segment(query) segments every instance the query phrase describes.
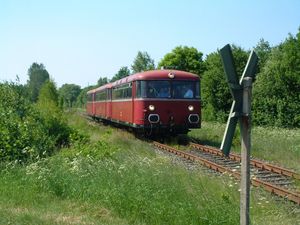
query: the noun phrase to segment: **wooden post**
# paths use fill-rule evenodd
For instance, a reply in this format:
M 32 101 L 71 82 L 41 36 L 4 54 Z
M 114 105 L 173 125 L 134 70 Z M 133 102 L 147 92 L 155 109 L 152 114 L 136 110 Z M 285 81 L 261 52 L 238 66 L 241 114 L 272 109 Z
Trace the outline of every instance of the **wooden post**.
M 243 113 L 240 119 L 241 137 L 242 138 L 241 143 L 241 181 L 240 204 L 240 225 L 249 225 L 250 221 L 250 210 L 249 212 L 250 204 L 250 159 L 251 137 L 251 103 L 252 81 L 252 77 L 245 77 L 242 82 L 243 86 L 243 104 L 242 111 Z

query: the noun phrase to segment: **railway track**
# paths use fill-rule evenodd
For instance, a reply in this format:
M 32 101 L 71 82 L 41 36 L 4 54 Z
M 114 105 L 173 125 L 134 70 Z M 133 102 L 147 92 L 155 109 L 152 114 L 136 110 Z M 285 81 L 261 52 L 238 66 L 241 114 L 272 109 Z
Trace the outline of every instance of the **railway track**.
M 300 205 L 300 194 L 293 185 L 294 179 L 300 179 L 300 175 L 292 171 L 288 170 L 284 168 L 273 165 L 257 160 L 251 160 L 251 183 L 253 186 L 260 187 L 270 192 L 289 200 L 299 205 Z M 161 149 L 169 152 L 184 158 L 192 161 L 196 161 L 212 170 L 222 173 L 226 173 L 230 174 L 237 179 L 240 179 L 240 163 L 241 159 L 239 155 L 235 154 L 230 154 L 229 158 L 225 158 L 220 150 L 210 147 L 192 143 L 190 152 L 181 151 L 167 145 L 162 144 L 157 142 L 153 142 L 153 145 Z
M 275 173 L 300 180 L 300 174 L 297 173 L 291 170 L 285 169 L 285 168 L 274 165 L 255 159 L 251 159 L 250 164 L 254 167 L 259 168 L 263 170 L 269 171 Z M 191 146 L 196 149 L 213 154 L 218 156 L 223 157 L 223 154 L 219 149 L 194 143 L 191 143 Z M 241 156 L 237 154 L 233 153 L 229 153 L 231 154 L 228 156 L 229 159 L 240 163 L 241 161 Z
M 252 159 L 250 163 L 251 165 L 251 184 L 257 187 L 261 187 L 270 192 L 287 199 L 300 205 L 300 193 L 292 186 L 294 179 L 300 180 L 300 174 L 298 174 L 293 171 L 274 165 L 260 161 L 261 160 Z M 192 161 L 196 161 L 212 170 L 222 173 L 226 173 L 230 174 L 237 179 L 240 179 L 240 165 L 241 159 L 240 155 L 232 153 L 228 157 L 224 157 L 224 156 L 220 150 L 215 148 L 194 143 L 191 143 L 192 150 L 188 152 L 178 150 L 167 145 L 162 144 L 158 142 L 153 142 L 153 145 L 161 149 L 169 152 L 184 158 Z

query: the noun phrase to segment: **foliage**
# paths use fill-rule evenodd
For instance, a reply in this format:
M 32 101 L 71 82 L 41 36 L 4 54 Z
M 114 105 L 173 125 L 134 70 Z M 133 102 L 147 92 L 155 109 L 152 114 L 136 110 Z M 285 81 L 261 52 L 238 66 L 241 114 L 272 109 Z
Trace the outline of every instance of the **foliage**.
M 67 124 L 62 111 L 61 110 L 58 105 L 58 92 L 53 81 L 47 81 L 42 87 L 40 92 L 39 99 L 36 105 L 37 109 L 41 115 L 42 119 L 40 122 L 44 126 L 48 136 L 53 140 L 56 146 L 63 146 L 68 144 L 69 140 L 69 136 L 71 131 Z
M 79 95 L 81 91 L 81 87 L 79 85 L 73 84 L 64 84 L 59 90 L 59 96 L 61 100 L 59 101 L 63 102 L 63 105 L 70 108 L 73 107 L 76 102 L 77 98 Z
M 43 102 L 45 102 L 45 104 L 53 104 L 58 105 L 58 94 L 55 83 L 51 80 L 47 80 L 43 85 L 41 88 L 38 98 L 38 104 L 40 104 Z
M 56 147 L 67 144 L 69 139 L 69 134 L 71 131 L 67 124 L 66 124 L 61 112 L 57 105 L 57 92 L 54 84 L 50 80 L 42 86 L 40 93 L 38 103 L 34 105 L 22 95 L 24 89 L 21 85 L 13 83 L 6 83 L 0 84 L 0 161 L 6 160 L 9 161 L 14 160 L 21 161 L 34 160 L 52 154 Z
M 108 78 L 106 77 L 100 77 L 97 82 L 97 86 L 100 86 L 104 85 L 108 83 Z
M 113 82 L 122 78 L 126 77 L 130 75 L 130 69 L 129 71 L 128 67 L 124 66 L 125 67 L 121 67 L 120 69 L 114 76 L 111 80 L 110 82 Z
M 77 97 L 76 102 L 76 106 L 81 107 L 79 108 L 83 108 L 86 104 L 87 100 L 87 92 L 90 90 L 94 89 L 97 86 L 90 86 L 83 88 Z
M 49 74 L 42 63 L 40 64 L 37 63 L 33 63 L 28 70 L 28 73 L 29 79 L 27 82 L 29 89 L 30 96 L 32 101 L 35 102 L 36 102 L 39 94 L 40 89 L 44 82 L 48 80 L 49 78 Z
M 19 85 L 12 83 L 5 83 L 0 85 L 0 156 L 0 160 L 18 160 L 23 161 L 32 158 L 38 158 L 46 155 L 49 150 L 53 149 L 54 145 L 53 141 L 48 137 L 43 126 L 40 122 L 40 118 L 39 114 L 21 94 L 16 90 L 19 90 Z
M 253 90 L 253 119 L 256 124 L 265 125 L 272 125 L 284 127 L 300 127 L 300 118 L 299 114 L 300 110 L 300 94 L 299 96 L 300 85 L 300 29 L 298 33 L 294 38 L 291 34 L 282 44 L 272 49 L 271 53 L 266 63 L 258 77 Z
M 204 119 L 207 120 L 226 121 L 233 100 L 229 90 L 222 64 L 220 56 L 218 52 L 213 52 L 206 57 L 205 64 L 206 70 L 203 75 L 201 93 L 202 91 L 203 108 L 204 106 L 203 113 Z M 242 74 L 248 58 L 248 53 L 240 47 L 233 45 L 232 48 L 233 55 L 237 73 L 240 77 Z
M 258 64 L 258 68 L 259 68 L 257 72 L 259 72 L 265 65 L 265 64 L 269 57 L 271 52 L 272 48 L 269 43 L 270 42 L 263 40 L 265 39 L 260 39 L 260 40 L 254 49 L 255 52 L 259 58 Z
M 200 75 L 204 72 L 204 64 L 202 59 L 203 55 L 204 54 L 196 49 L 196 48 L 192 47 L 182 46 L 178 46 L 173 49 L 172 52 L 166 54 L 163 58 L 159 63 L 157 68 L 163 67 L 166 69 L 174 69 L 181 70 L 189 72 Z
M 136 73 L 144 71 L 153 70 L 155 67 L 154 61 L 147 52 L 144 52 L 138 51 L 138 53 L 131 67 L 133 73 Z

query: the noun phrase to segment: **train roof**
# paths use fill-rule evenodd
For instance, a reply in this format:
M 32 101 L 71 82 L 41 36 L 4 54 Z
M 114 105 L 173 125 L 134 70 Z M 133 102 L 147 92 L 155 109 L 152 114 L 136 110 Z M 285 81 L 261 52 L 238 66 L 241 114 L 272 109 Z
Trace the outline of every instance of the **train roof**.
M 134 74 L 121 79 L 116 81 L 112 83 L 107 84 L 87 92 L 88 94 L 103 90 L 109 88 L 123 84 L 137 80 L 170 80 L 168 79 L 177 80 L 184 80 L 188 79 L 189 80 L 193 80 L 197 81 L 200 77 L 198 75 L 191 73 L 183 71 L 175 70 L 150 70 L 152 71 L 147 71 Z
M 161 80 L 172 79 L 168 76 L 171 74 L 175 75 L 174 76 L 173 80 L 181 80 L 185 79 L 194 80 L 199 80 L 199 76 L 198 75 L 183 71 L 175 70 L 150 70 L 152 71 L 139 72 L 141 73 L 134 74 L 116 81 L 112 83 L 112 86 L 116 86 L 120 84 L 131 82 L 137 80 Z
M 88 91 L 87 94 L 91 94 L 99 91 L 107 89 L 112 87 L 112 85 L 113 84 L 110 83 L 106 84 L 102 86 L 96 88 Z

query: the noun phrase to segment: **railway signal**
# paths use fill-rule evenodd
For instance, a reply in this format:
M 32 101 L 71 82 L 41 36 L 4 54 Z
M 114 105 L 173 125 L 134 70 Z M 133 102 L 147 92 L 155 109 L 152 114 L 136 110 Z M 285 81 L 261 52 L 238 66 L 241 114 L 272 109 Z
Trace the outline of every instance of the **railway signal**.
M 233 56 L 231 50 L 230 45 L 225 45 L 220 51 L 221 56 L 226 78 L 230 87 L 230 91 L 234 99 L 229 115 L 225 132 L 223 138 L 222 143 L 220 148 L 225 155 L 228 156 L 230 152 L 231 147 L 235 129 L 239 118 L 243 117 L 243 83 L 248 82 L 250 81 L 244 81 L 247 80 L 252 79 L 252 82 L 255 78 L 255 74 L 258 61 L 258 57 L 254 51 L 252 51 L 248 59 L 246 66 L 242 75 L 239 82 L 234 63 Z M 241 119 L 240 124 L 241 126 Z
M 236 72 L 230 45 L 225 45 L 220 51 L 221 56 L 224 69 L 231 93 L 234 99 L 228 119 L 226 128 L 221 146 L 221 149 L 225 155 L 229 155 L 236 126 L 238 121 L 239 121 L 241 133 L 241 180 L 240 205 L 240 225 L 248 225 L 250 222 L 249 210 L 250 202 L 250 156 L 251 140 L 250 136 L 251 130 L 251 105 L 252 83 L 254 79 L 258 60 L 256 53 L 252 51 L 248 59 L 246 66 L 239 82 Z

